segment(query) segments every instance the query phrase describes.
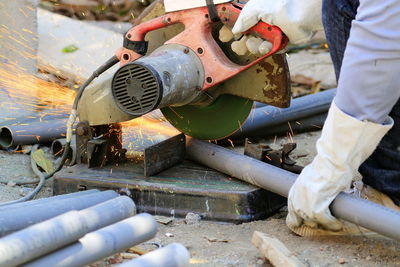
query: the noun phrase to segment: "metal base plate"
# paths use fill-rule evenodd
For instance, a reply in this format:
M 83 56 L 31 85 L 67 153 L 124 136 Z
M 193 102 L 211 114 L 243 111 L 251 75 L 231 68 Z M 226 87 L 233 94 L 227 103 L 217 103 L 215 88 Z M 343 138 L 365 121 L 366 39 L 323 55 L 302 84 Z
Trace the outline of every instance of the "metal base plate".
M 215 140 L 222 139 L 229 136 L 239 129 L 246 120 L 251 111 L 253 105 L 253 101 L 241 97 L 230 95 L 221 95 L 210 105 L 206 106 L 199 106 L 189 105 L 178 107 L 168 107 L 161 109 L 164 116 L 176 129 L 192 137 L 203 140 Z
M 212 169 L 206 168 L 186 160 L 185 162 L 160 173 L 156 176 L 148 177 L 143 177 L 143 169 L 140 163 L 127 163 L 117 166 L 104 167 L 100 169 L 89 169 L 84 165 L 78 165 L 63 170 L 55 175 L 54 182 L 54 194 L 61 194 L 75 192 L 81 190 L 97 188 L 102 190 L 111 189 L 130 196 L 135 202 L 138 212 L 146 212 L 157 215 L 183 217 L 190 212 L 200 214 L 204 219 L 211 220 L 238 223 L 267 218 L 284 205 L 287 201 L 280 196 L 229 177 Z

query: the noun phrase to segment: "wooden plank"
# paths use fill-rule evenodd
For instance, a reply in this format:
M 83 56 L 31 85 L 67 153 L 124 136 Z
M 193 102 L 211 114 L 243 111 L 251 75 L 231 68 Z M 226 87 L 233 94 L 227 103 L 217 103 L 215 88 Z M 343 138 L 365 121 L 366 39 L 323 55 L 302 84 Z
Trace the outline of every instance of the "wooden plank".
M 252 242 L 260 251 L 265 258 L 269 260 L 271 264 L 277 267 L 300 267 L 305 266 L 282 242 L 277 239 L 266 234 L 261 232 L 255 231 L 252 238 Z
M 76 81 L 81 82 L 91 75 L 91 73 L 108 59 L 115 54 L 115 52 L 123 43 L 123 35 L 90 24 L 83 21 L 76 20 L 41 9 L 38 9 L 38 31 L 39 37 L 38 60 L 39 68 L 43 69 L 67 79 L 72 79 Z M 75 52 L 69 53 L 64 53 L 63 49 L 71 44 L 79 48 Z

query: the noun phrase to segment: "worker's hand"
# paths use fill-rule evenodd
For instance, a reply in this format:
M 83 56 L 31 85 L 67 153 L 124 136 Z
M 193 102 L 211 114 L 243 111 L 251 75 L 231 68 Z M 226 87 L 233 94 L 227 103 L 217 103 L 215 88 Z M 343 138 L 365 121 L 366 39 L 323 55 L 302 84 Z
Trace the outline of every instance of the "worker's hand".
M 244 7 L 233 29 L 232 30 L 233 34 L 239 34 L 246 31 L 255 25 L 261 20 L 268 24 L 278 26 L 288 37 L 291 43 L 296 44 L 305 43 L 310 40 L 317 31 L 323 29 L 322 22 L 322 0 L 250 0 Z
M 337 231 L 341 229 L 341 222 L 332 216 L 329 210 L 329 206 L 336 196 L 342 191 L 349 189 L 354 175 L 361 163 L 365 161 L 372 153 L 382 138 L 393 125 L 393 120 L 389 117 L 387 124 L 383 125 L 365 121 L 358 120 L 346 114 L 339 109 L 333 101 L 320 138 L 317 142 L 317 154 L 312 163 L 305 167 L 290 190 L 288 200 L 288 209 L 289 213 L 286 220 L 288 227 L 294 230 L 303 223 L 311 227 L 316 227 L 320 226 L 325 229 L 330 230 Z
M 231 47 L 234 52 L 239 55 L 244 55 L 249 52 L 255 55 L 263 55 L 268 53 L 272 48 L 272 44 L 269 42 L 262 39 L 258 37 L 252 36 L 245 36 L 241 34 L 235 36 L 232 32 L 227 26 L 223 26 L 219 32 L 219 39 L 223 42 L 229 42 L 236 38 L 237 40 L 232 42 Z

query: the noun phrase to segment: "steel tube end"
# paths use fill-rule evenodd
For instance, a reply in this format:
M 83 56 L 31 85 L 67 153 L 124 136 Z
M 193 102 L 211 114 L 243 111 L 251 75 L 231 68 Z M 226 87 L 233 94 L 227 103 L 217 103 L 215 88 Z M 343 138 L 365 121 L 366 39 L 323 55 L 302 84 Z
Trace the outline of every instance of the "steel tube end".
M 2 146 L 4 148 L 10 148 L 13 144 L 13 135 L 11 130 L 7 127 L 2 127 L 0 131 L 0 146 Z

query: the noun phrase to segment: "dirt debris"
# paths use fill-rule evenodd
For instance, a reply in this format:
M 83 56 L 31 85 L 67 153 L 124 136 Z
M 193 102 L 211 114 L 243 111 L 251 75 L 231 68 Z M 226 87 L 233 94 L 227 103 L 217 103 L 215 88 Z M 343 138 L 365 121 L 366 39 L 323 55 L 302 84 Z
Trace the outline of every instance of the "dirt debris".
M 21 189 L 23 194 L 28 190 L 32 190 L 35 185 L 27 185 L 21 186 L 17 185 L 11 186 L 9 185 L 15 184 L 15 181 L 27 181 L 38 180 L 34 174 L 31 170 L 30 165 L 30 156 L 22 153 L 16 153 L 10 152 L 0 151 L 0 202 L 3 202 L 17 199 L 21 197 Z M 46 183 L 45 188 L 41 191 L 37 197 L 38 198 L 48 197 L 52 195 L 52 182 L 50 181 Z
M 188 213 L 185 218 L 185 223 L 188 224 L 198 224 L 201 220 L 201 216 L 198 214 L 192 213 Z
M 196 266 L 271 266 L 266 263 L 260 264 L 260 255 L 258 251 L 251 243 L 251 237 L 254 231 L 264 232 L 279 239 L 307 266 L 378 266 L 400 266 L 400 243 L 377 235 L 369 237 L 358 236 L 352 237 L 341 236 L 335 237 L 324 237 L 304 238 L 294 235 L 286 226 L 284 218 L 270 218 L 270 219 L 237 225 L 203 221 L 197 225 L 188 225 L 182 220 L 178 219 L 172 224 L 167 226 L 161 225 L 158 234 L 154 240 L 164 245 L 175 242 L 180 242 L 188 248 L 191 254 L 191 258 L 200 261 Z M 228 243 L 210 242 L 203 236 L 214 236 L 229 239 Z M 173 232 L 175 236 L 171 238 L 165 237 L 164 232 Z M 345 259 L 345 263 L 339 264 L 339 258 Z M 375 256 L 373 257 L 367 258 L 370 254 Z

